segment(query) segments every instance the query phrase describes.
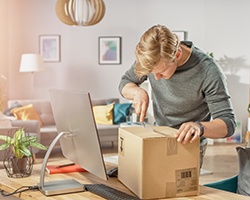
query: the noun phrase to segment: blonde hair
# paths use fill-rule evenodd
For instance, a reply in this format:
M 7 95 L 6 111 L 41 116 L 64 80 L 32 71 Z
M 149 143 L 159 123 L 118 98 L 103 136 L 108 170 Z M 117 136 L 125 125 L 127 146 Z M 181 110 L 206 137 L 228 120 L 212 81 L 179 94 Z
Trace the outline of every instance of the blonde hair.
M 137 44 L 135 53 L 136 55 L 136 59 L 135 72 L 138 77 L 143 77 L 141 76 L 147 75 L 152 72 L 153 69 L 158 65 L 161 60 L 163 60 L 166 62 L 170 62 L 174 60 L 175 56 L 180 44 L 180 41 L 177 35 L 173 33 L 166 27 L 162 25 L 155 25 L 149 29 L 142 35 L 138 44 Z

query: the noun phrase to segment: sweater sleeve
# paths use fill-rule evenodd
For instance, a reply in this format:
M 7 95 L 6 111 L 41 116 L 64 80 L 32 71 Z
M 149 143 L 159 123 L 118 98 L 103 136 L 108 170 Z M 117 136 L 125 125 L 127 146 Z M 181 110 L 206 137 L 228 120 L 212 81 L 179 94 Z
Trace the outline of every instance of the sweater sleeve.
M 134 70 L 135 62 L 125 73 L 121 78 L 121 82 L 120 80 L 119 86 L 118 88 L 121 95 L 123 94 L 121 92 L 123 88 L 127 83 L 134 83 L 139 86 L 142 83 L 147 79 L 147 76 L 145 76 L 139 79 L 139 77 L 135 74 Z
M 226 76 L 224 75 L 219 67 L 215 67 L 211 66 L 214 64 L 211 64 L 211 65 L 208 69 L 206 76 L 204 80 L 204 87 L 203 89 L 205 97 L 205 100 L 207 103 L 213 119 L 219 118 L 225 122 L 228 130 L 228 135 L 227 133 L 226 137 L 229 137 L 233 135 L 235 131 L 236 126 L 236 122 L 235 115 L 233 109 L 233 108 L 227 87 L 226 78 Z

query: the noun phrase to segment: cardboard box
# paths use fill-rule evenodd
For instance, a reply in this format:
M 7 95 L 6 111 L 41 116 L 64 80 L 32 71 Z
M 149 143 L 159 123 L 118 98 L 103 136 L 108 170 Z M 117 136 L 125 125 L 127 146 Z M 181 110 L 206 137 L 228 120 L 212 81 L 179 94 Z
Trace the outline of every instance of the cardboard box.
M 118 179 L 141 199 L 151 199 L 160 198 L 179 197 L 197 195 L 199 194 L 199 167 L 200 163 L 199 156 L 199 139 L 193 143 L 184 144 L 178 143 L 174 135 L 177 130 L 169 127 L 163 126 L 156 127 L 152 126 L 146 128 L 136 126 L 138 127 L 129 127 L 119 128 L 118 165 Z

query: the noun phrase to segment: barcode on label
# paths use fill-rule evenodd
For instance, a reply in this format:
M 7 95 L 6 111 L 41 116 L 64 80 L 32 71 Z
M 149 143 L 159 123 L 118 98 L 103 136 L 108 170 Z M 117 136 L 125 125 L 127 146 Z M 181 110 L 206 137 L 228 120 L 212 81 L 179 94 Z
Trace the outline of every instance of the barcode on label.
M 183 171 L 185 172 L 181 172 L 181 178 L 188 178 L 192 177 L 192 172 L 190 171 Z
M 191 191 L 196 191 L 198 188 L 198 182 L 199 184 L 198 178 L 199 180 L 198 171 L 200 169 L 194 168 L 190 168 L 186 169 L 178 170 L 176 172 L 176 183 L 177 193 L 179 193 Z

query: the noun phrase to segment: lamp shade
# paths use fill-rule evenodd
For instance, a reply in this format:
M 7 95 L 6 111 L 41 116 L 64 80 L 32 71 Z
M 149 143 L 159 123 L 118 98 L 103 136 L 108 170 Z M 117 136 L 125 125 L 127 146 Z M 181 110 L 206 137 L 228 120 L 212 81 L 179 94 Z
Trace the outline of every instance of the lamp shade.
M 20 71 L 21 72 L 31 72 L 44 71 L 44 67 L 43 60 L 42 56 L 38 54 L 23 54 L 21 58 Z
M 105 5 L 103 1 L 104 0 L 57 0 L 55 9 L 58 17 L 62 22 L 68 25 L 87 26 L 95 25 L 96 24 L 100 22 L 103 18 L 105 14 Z

